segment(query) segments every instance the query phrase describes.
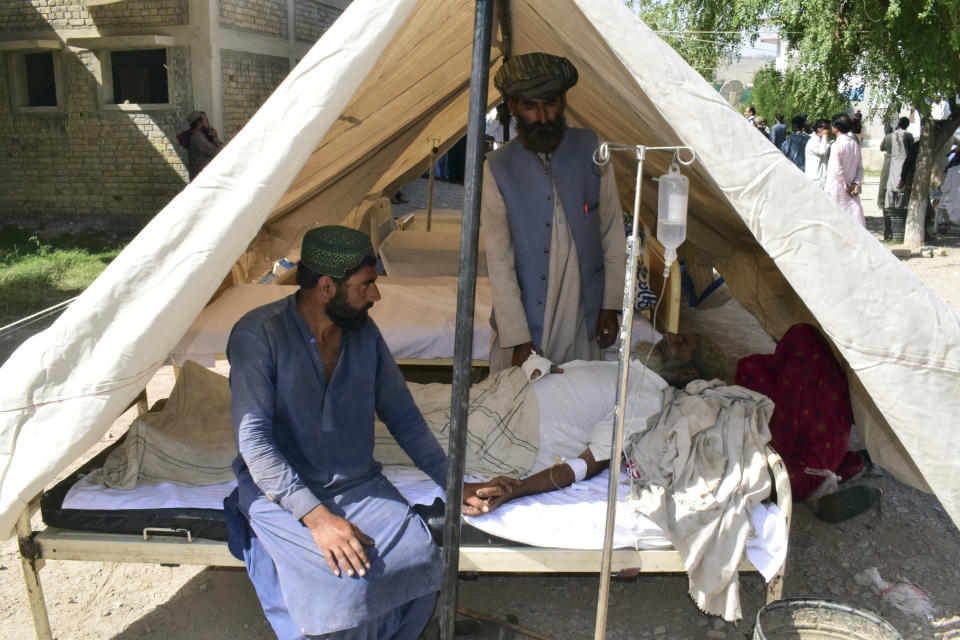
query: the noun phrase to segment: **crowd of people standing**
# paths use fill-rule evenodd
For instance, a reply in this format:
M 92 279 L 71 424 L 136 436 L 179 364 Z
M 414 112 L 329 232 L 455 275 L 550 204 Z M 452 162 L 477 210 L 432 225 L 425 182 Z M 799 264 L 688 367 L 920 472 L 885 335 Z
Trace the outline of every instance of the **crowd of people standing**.
M 767 131 L 765 119 L 756 117 L 755 109 L 751 106 L 746 106 L 744 113 L 749 122 L 829 196 L 846 212 L 862 226 L 867 226 L 860 199 L 863 179 L 863 167 L 861 150 L 862 138 L 862 116 L 858 111 L 855 115 L 837 114 L 830 119 L 810 119 L 804 114 L 798 114 L 791 117 L 789 130 L 783 114 L 775 114 L 775 124 Z

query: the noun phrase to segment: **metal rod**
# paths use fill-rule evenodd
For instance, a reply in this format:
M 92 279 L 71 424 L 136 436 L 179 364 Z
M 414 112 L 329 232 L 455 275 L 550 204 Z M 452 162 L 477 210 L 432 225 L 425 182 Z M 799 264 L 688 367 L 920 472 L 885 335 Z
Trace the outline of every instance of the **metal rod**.
M 439 139 L 431 139 L 431 158 L 429 170 L 428 189 L 428 193 L 426 230 L 431 232 L 433 196 L 434 192 L 435 166 L 438 150 L 436 143 L 439 143 Z
M 500 46 L 504 63 L 512 57 L 512 25 L 510 11 L 509 0 L 498 0 L 497 9 L 498 18 L 500 26 L 501 39 Z
M 451 406 L 451 426 L 446 487 L 446 505 L 442 557 L 442 584 L 439 607 L 440 632 L 442 640 L 454 640 L 458 586 L 459 550 L 464 461 L 467 430 L 467 410 L 469 402 L 477 264 L 482 168 L 493 11 L 493 0 L 477 0 L 476 5 L 471 73 L 465 178 L 465 191 L 461 238 Z
M 609 590 L 609 575 L 611 567 L 611 554 L 618 493 L 622 438 L 632 336 L 632 322 L 636 292 L 636 277 L 638 257 L 638 235 L 642 180 L 645 151 L 643 147 L 637 147 L 638 164 L 636 182 L 632 232 L 627 241 L 627 263 L 625 277 L 619 355 L 618 381 L 614 420 L 614 428 L 611 440 L 606 520 L 595 628 L 595 640 L 602 640 L 605 636 Z
M 34 321 L 39 320 L 48 315 L 54 312 L 59 311 L 73 303 L 78 298 L 78 295 L 67 300 L 62 301 L 43 310 L 26 317 L 20 319 L 0 328 L 0 336 L 8 331 L 20 326 L 32 323 Z
M 632 334 L 632 321 L 636 296 L 636 283 L 637 265 L 641 250 L 639 239 L 641 192 L 643 173 L 643 162 L 648 151 L 671 151 L 678 162 L 686 167 L 695 161 L 695 153 L 691 147 L 646 147 L 641 145 L 631 146 L 609 142 L 601 145 L 594 153 L 594 162 L 604 166 L 609 160 L 609 150 L 630 150 L 636 152 L 637 164 L 632 232 L 627 241 L 627 263 L 625 276 L 619 354 L 618 381 L 611 446 L 604 544 L 602 552 L 598 601 L 594 640 L 602 640 L 605 635 L 609 594 L 609 577 L 611 566 L 611 554 L 618 494 L 623 427 L 626 404 Z M 681 150 L 691 153 L 688 161 L 679 156 Z

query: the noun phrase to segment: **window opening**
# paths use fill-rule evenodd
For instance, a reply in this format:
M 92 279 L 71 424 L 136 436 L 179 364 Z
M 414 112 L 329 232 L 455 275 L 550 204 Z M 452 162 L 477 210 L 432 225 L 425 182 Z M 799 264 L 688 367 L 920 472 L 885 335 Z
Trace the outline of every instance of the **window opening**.
M 111 66 L 113 82 L 113 104 L 161 104 L 169 102 L 168 82 L 166 58 L 166 49 L 147 50 L 111 51 Z
M 28 53 L 24 55 L 24 63 L 27 93 L 27 101 L 25 106 L 34 107 L 57 107 L 56 83 L 53 56 L 53 52 L 40 52 L 38 53 Z

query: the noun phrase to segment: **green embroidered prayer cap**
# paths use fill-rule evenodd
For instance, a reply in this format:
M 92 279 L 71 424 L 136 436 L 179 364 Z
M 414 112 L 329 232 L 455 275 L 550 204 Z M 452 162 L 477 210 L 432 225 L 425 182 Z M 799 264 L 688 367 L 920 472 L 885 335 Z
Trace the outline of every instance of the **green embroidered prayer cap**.
M 200 111 L 194 111 L 187 115 L 187 122 L 188 126 L 192 126 L 204 116 L 204 112 Z
M 347 271 L 358 266 L 365 257 L 376 258 L 369 236 L 362 232 L 348 227 L 336 225 L 329 225 L 311 229 L 304 235 L 301 250 L 301 262 L 305 267 L 318 274 L 342 278 Z
M 578 78 L 577 69 L 567 58 L 539 52 L 514 56 L 503 63 L 494 78 L 494 85 L 504 96 L 533 99 L 550 100 L 577 84 Z

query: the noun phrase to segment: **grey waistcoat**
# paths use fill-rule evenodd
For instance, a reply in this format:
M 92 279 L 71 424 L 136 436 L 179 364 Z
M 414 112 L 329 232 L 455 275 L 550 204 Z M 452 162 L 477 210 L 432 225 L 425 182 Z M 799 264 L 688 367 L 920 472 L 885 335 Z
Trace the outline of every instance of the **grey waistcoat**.
M 550 159 L 550 166 L 546 167 L 536 154 L 529 151 L 517 140 L 489 154 L 488 162 L 506 206 L 522 303 L 535 347 L 539 349 L 543 338 L 544 308 L 547 289 L 553 213 L 553 188 L 554 182 L 575 243 L 581 278 L 581 290 L 588 336 L 595 335 L 604 286 L 604 267 L 597 208 L 599 203 L 600 169 L 592 162 L 592 154 L 597 145 L 597 134 L 584 129 L 568 128 L 561 143 Z

